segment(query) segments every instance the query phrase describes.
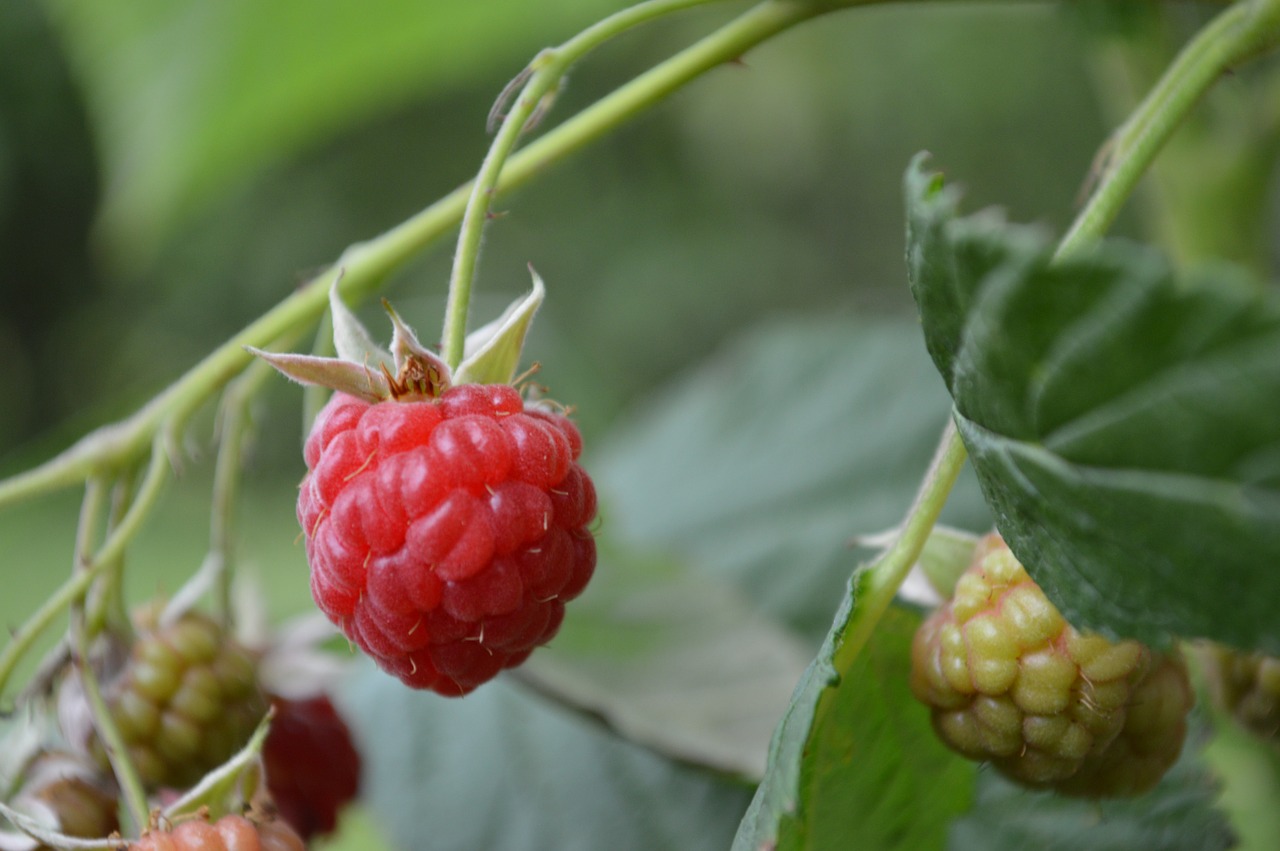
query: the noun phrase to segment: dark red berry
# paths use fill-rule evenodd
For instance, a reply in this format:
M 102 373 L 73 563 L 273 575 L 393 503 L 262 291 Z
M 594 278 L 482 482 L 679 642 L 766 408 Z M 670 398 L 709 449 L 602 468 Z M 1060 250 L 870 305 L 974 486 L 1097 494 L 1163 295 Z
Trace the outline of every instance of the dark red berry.
M 465 694 L 506 668 L 521 663 L 533 648 L 550 640 L 561 623 L 564 603 L 582 592 L 595 567 L 595 544 L 588 527 L 596 514 L 596 495 L 590 479 L 577 463 L 583 442 L 577 428 L 560 413 L 528 408 L 516 389 L 505 385 L 458 385 L 433 398 L 412 398 L 371 403 L 337 393 L 316 420 L 303 453 L 309 469 L 298 500 L 298 517 L 305 533 L 313 594 L 319 607 L 378 664 L 410 685 L 449 695 Z
M 329 834 L 335 829 L 340 808 L 355 797 L 358 791 L 361 761 L 348 728 L 328 697 L 324 694 L 301 700 L 273 699 L 275 714 L 262 751 L 268 790 L 280 814 L 306 842 L 318 834 Z

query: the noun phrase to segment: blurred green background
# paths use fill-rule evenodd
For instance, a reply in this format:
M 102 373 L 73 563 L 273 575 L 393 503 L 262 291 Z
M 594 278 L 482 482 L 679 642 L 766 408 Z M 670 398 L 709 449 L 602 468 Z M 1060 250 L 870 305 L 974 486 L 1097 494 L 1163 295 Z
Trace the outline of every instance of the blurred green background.
M 95 425 L 126 415 L 350 245 L 391 227 L 472 176 L 486 150 L 485 116 L 498 92 L 542 46 L 563 40 L 620 4 L 591 0 L 461 4 L 430 0 L 226 2 L 11 0 L 0 5 L 0 415 L 0 476 L 48 458 Z M 574 404 L 589 445 L 645 402 L 647 395 L 749 326 L 777 316 L 911 314 L 903 270 L 899 175 L 912 153 L 925 148 L 967 185 L 973 204 L 1003 203 L 1014 217 L 1064 227 L 1103 129 L 1075 22 L 1052 3 L 882 8 L 834 14 L 795 29 L 752 52 L 743 64 L 721 68 L 498 204 L 506 212 L 487 232 L 473 317 L 483 320 L 527 287 L 526 263 L 533 263 L 550 286 L 528 353 L 556 397 Z M 300 565 L 301 550 L 278 533 L 292 524 L 289 489 L 301 476 L 299 389 L 274 381 L 262 401 L 246 499 L 243 551 L 261 565 Z M 203 550 L 210 449 L 207 430 L 196 430 L 192 457 L 132 556 L 130 575 L 141 594 L 188 574 Z M 651 25 L 611 43 L 574 70 L 547 123 L 561 120 L 747 7 L 726 2 Z M 50 577 L 70 561 L 74 493 L 0 513 L 7 585 L 0 612 L 7 623 L 48 593 Z M 452 246 L 446 240 L 390 280 L 386 293 L 428 341 L 441 321 Z M 272 599 L 284 611 L 306 607 L 306 589 L 289 580 Z M 379 309 L 361 309 L 373 329 L 385 329 Z
M 391 227 L 473 176 L 486 150 L 485 117 L 498 92 L 540 48 L 566 38 L 623 4 L 601 0 L 446 2 L 442 0 L 274 0 L 128 0 L 4 0 L 0 10 L 0 477 L 43 461 L 95 425 L 126 415 L 352 244 Z M 966 187 L 969 208 L 1000 203 L 1012 218 L 1064 229 L 1110 122 L 1094 86 L 1098 69 L 1076 17 L 1061 4 L 929 4 L 841 12 L 801 26 L 718 70 L 502 201 L 485 240 L 473 318 L 483 321 L 527 288 L 531 262 L 550 291 L 527 352 L 556 398 L 574 405 L 588 445 L 598 445 L 652 407 L 662 387 L 754 326 L 809 318 L 910 320 L 914 312 L 904 275 L 900 176 L 911 156 L 924 148 Z M 299 389 L 276 380 L 262 398 L 241 517 L 240 551 L 264 581 L 276 616 L 308 609 L 304 557 L 294 538 L 293 489 L 301 475 Z M 211 447 L 207 420 L 194 430 L 190 456 L 128 558 L 133 599 L 176 586 L 199 565 L 206 545 Z M 51 591 L 70 564 L 77 495 L 69 492 L 0 512 L 0 622 L 13 626 Z M 562 120 L 747 7 L 726 2 L 660 22 L 611 43 L 574 70 L 547 123 Z M 435 339 L 443 311 L 452 247 L 447 239 L 389 280 L 385 293 L 426 341 Z M 819 597 L 807 626 L 824 630 L 835 598 Z M 879 508 L 887 524 L 905 508 L 906 491 Z M 375 331 L 386 327 L 377 307 L 359 309 Z M 1138 218 L 1128 212 L 1116 231 L 1137 234 Z M 773 387 L 761 380 L 760 405 L 774 406 Z M 1186 21 L 1205 18 L 1206 9 L 1178 6 Z M 847 564 L 826 581 L 839 594 Z

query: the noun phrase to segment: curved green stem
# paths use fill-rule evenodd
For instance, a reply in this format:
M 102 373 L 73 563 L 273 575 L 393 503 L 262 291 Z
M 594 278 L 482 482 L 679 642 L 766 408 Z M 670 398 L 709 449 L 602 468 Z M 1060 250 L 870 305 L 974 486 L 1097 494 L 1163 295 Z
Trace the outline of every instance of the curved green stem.
M 545 49 L 536 56 L 522 75 L 527 80 L 490 147 L 472 184 L 462 221 L 451 275 L 442 340 L 442 354 L 451 369 L 456 369 L 463 359 L 468 309 L 484 227 L 489 214 L 493 194 L 504 166 L 519 138 L 539 112 L 544 109 L 569 68 L 592 50 L 629 29 L 662 16 L 720 0 L 649 0 L 609 16 L 558 47 Z
M 149 811 L 145 791 L 138 773 L 129 756 L 123 737 L 113 719 L 104 699 L 89 657 L 89 648 L 85 630 L 81 624 L 80 628 L 73 628 L 74 638 L 74 652 L 73 657 L 85 696 L 90 706 L 96 731 L 101 740 L 126 803 L 126 810 L 132 822 L 130 833 L 137 836 L 148 825 Z
M 103 744 L 124 797 L 136 833 L 146 826 L 148 815 L 145 793 L 135 767 L 129 756 L 122 737 L 103 698 L 90 656 L 91 633 L 88 628 L 85 607 L 85 598 L 82 594 L 70 604 L 70 626 L 72 657 L 80 684 L 89 704 L 95 728 Z M 111 559 L 98 559 L 96 571 L 92 555 L 98 548 L 98 530 L 104 503 L 105 486 L 101 480 L 93 479 L 88 484 L 77 530 L 73 574 L 99 575 L 115 562 Z
M 92 567 L 72 575 L 14 632 L 0 655 L 0 693 L 2 693 L 13 671 L 41 633 L 51 626 L 56 619 L 64 613 L 73 602 L 82 597 L 98 574 L 98 570 Z
M 93 580 L 99 575 L 101 568 L 94 569 L 91 556 L 96 546 L 107 505 L 107 481 L 94 477 L 87 482 L 78 521 L 74 554 L 75 566 L 69 579 L 24 623 L 14 632 L 0 657 L 0 693 L 1 695 L 13 670 L 33 645 L 36 639 L 66 610 L 83 597 Z
M 837 670 L 847 671 L 869 642 L 879 621 L 892 602 L 907 575 L 919 559 L 929 535 L 967 459 L 967 451 L 958 434 L 954 421 L 948 421 L 932 463 L 893 543 L 856 580 L 856 607 L 833 657 Z
M 163 436 L 157 436 L 153 443 L 152 454 L 144 477 L 132 502 L 118 524 L 110 531 L 102 545 L 95 555 L 92 564 L 96 571 L 122 557 L 125 548 L 137 533 L 157 502 L 171 469 Z
M 0 482 L 0 507 L 83 481 L 91 474 L 107 473 L 140 457 L 157 432 L 180 412 L 192 412 L 240 372 L 251 359 L 244 346 L 264 347 L 277 338 L 315 323 L 327 307 L 329 287 L 340 277 L 339 287 L 345 299 L 355 302 L 372 291 L 391 272 L 460 222 L 473 186 L 466 184 L 384 234 L 346 249 L 337 262 L 226 342 L 129 418 L 94 431 L 56 457 L 33 469 Z M 763 41 L 807 19 L 844 6 L 857 5 L 853 0 L 825 3 L 766 0 L 698 42 L 629 82 L 511 156 L 497 181 L 496 193 L 505 192 L 529 182 L 549 167 L 606 134 L 706 72 L 736 58 Z
M 219 424 L 221 431 L 217 461 L 215 465 L 210 532 L 210 554 L 214 572 L 208 579 L 213 586 L 215 604 L 224 623 L 231 623 L 231 593 L 235 567 L 234 530 L 235 510 L 242 472 L 245 441 L 250 428 L 249 405 L 275 373 L 265 361 L 258 360 L 226 390 Z
M 30 649 L 36 638 L 66 610 L 81 601 L 94 581 L 122 557 L 124 550 L 156 503 L 169 472 L 169 465 L 162 437 L 157 437 L 153 444 L 151 461 L 133 502 L 90 560 L 78 547 L 76 557 L 81 568 L 73 573 L 13 635 L 0 653 L 0 694 L 17 665 Z M 101 513 L 102 496 L 100 488 L 92 487 L 87 490 L 96 495 L 91 503 L 95 506 L 92 518 L 87 507 L 90 503 L 88 492 L 79 526 L 84 539 L 76 544 L 88 546 L 92 539 L 90 535 Z M 92 634 L 101 628 L 106 611 L 100 607 L 86 623 L 86 631 Z
M 1280 3 L 1275 0 L 1245 0 L 1227 8 L 1203 29 L 1182 50 L 1147 97 L 1109 141 L 1110 151 L 1095 191 L 1059 245 L 1056 257 L 1061 257 L 1106 231 L 1155 157 L 1184 118 L 1215 81 L 1240 63 L 1280 42 Z
M 114 621 L 117 628 L 130 628 L 123 589 L 124 575 L 124 558 L 122 553 L 101 566 L 102 577 L 92 590 L 87 606 L 87 623 L 90 637 L 96 636 L 109 620 Z M 130 470 L 118 478 L 113 489 L 110 511 L 107 520 L 108 534 L 119 526 L 131 506 L 137 470 Z M 82 550 L 84 562 L 88 564 L 93 552 L 91 548 Z

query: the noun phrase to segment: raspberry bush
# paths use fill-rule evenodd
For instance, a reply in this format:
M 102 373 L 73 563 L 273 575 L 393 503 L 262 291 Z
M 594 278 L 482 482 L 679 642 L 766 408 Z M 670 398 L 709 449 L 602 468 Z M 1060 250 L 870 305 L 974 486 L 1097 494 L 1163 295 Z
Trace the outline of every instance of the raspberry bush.
M 871 849 L 1157 848 L 1178 851 L 1280 847 L 1280 829 L 1257 802 L 1280 800 L 1280 619 L 1280 303 L 1275 292 L 1275 174 L 1280 168 L 1280 0 L 1135 4 L 1102 0 L 1007 12 L 918 11 L 865 14 L 853 0 L 766 0 L 717 24 L 714 8 L 618 44 L 636 65 L 699 25 L 708 33 L 609 93 L 581 60 L 635 30 L 713 0 L 643 0 L 538 53 L 492 105 L 488 151 L 478 152 L 456 88 L 434 139 L 349 141 L 255 181 L 294 145 L 372 115 L 414 87 L 498 71 L 503 45 L 564 29 L 551 7 L 445 4 L 295 10 L 179 2 L 122 15 L 108 3 L 17 4 L 0 11 L 1 94 L 0 221 L 17 295 L 0 319 L 1 436 L 37 397 L 42 410 L 117 408 L 224 323 L 211 308 L 245 311 L 268 288 L 281 300 L 123 419 L 97 428 L 54 457 L 0 481 L 0 515 L 14 601 L 0 658 L 0 848 L 294 849 L 332 837 L 345 847 Z M 59 45 L 104 169 L 94 252 L 102 267 L 54 276 L 23 262 L 65 218 L 60 190 L 31 190 L 71 137 L 12 117 L 46 104 L 24 52 L 31 33 Z M 919 144 L 911 115 L 937 125 L 939 161 L 917 154 L 903 178 L 906 264 L 897 292 L 846 289 L 850 279 L 893 277 L 860 253 L 881 239 L 881 170 L 847 128 L 867 126 L 899 167 Z M 387 217 L 421 189 L 404 171 L 456 185 L 461 160 L 476 177 L 386 232 L 354 244 L 299 287 L 271 263 L 310 269 L 317 245 L 373 207 L 328 183 L 349 170 Z M 687 87 L 646 130 L 540 200 L 513 191 Z M 526 250 L 549 276 L 503 311 L 475 298 L 482 241 L 495 277 Z M 769 322 L 673 384 L 657 385 L 744 319 L 785 306 L 792 320 Z M 971 212 L 941 166 L 968 173 L 978 197 L 1004 195 L 1048 225 L 1014 225 L 998 210 Z M 417 327 L 439 312 L 439 334 L 421 338 L 385 299 L 392 340 L 380 346 L 356 313 L 384 288 Z M 83 486 L 79 518 L 52 535 L 36 495 Z M 202 261 L 216 297 L 149 298 L 147 280 L 185 281 Z M 447 282 L 409 259 L 457 230 Z M 144 314 L 142 336 L 106 329 L 120 291 Z M 946 138 L 964 108 L 982 109 L 980 150 Z M 1022 136 L 996 102 L 1006 85 L 1035 109 Z M 1094 88 L 1110 134 L 1062 98 Z M 833 305 L 876 303 L 847 319 Z M 270 216 L 239 215 L 269 197 Z M 810 20 L 815 36 L 782 37 Z M 915 312 L 889 317 L 895 296 Z

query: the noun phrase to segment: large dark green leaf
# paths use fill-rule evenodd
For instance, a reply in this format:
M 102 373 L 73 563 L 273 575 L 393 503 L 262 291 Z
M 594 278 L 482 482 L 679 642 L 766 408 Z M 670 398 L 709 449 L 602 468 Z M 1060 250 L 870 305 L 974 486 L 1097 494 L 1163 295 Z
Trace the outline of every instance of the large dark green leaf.
M 847 603 L 836 620 L 838 625 L 804 679 L 771 747 L 771 771 L 757 792 L 733 846 L 736 851 L 753 851 L 760 848 L 797 849 L 912 849 L 918 851 L 940 848 L 950 819 L 967 808 L 973 784 L 973 766 L 948 751 L 933 734 L 926 709 L 914 701 L 907 684 L 911 638 L 920 618 L 903 610 L 890 610 L 879 624 L 873 641 L 847 672 L 837 672 L 835 654 L 854 606 Z
M 953 396 L 955 417 L 1001 531 L 1037 580 L 1074 623 L 1157 642 L 1175 635 L 1210 637 L 1243 646 L 1280 650 L 1280 570 L 1280 383 L 1280 302 L 1222 266 L 1178 274 L 1155 252 L 1126 243 L 1105 243 L 1060 262 L 1052 262 L 1047 241 L 1027 229 L 1010 227 L 989 213 L 957 218 L 958 197 L 916 162 L 908 173 L 909 267 L 930 351 Z
M 407 689 L 400 682 L 369 667 L 347 690 L 347 703 L 365 763 L 362 796 L 384 832 L 402 849 L 485 849 L 491 851 L 562 849 L 566 851 L 650 851 L 657 848 L 721 851 L 728 845 L 750 792 L 673 762 L 581 721 L 542 700 L 499 680 L 458 701 Z
M 572 606 L 561 635 L 520 673 L 526 682 L 568 704 L 592 712 L 629 738 L 678 758 L 758 780 L 763 774 L 769 738 L 812 654 L 768 614 L 813 634 L 815 623 L 825 632 L 856 560 L 846 544 L 852 534 L 887 526 L 904 510 L 945 416 L 945 399 L 908 324 L 835 322 L 782 324 L 758 331 L 670 390 L 590 465 L 607 504 L 604 530 L 612 544 L 603 548 L 597 576 L 583 599 Z M 755 389 L 762 376 L 794 369 L 786 414 L 759 406 Z M 982 524 L 982 508 L 975 485 L 967 483 L 957 515 Z M 673 561 L 643 553 L 661 546 L 679 554 Z
M 551 646 L 535 654 L 519 673 L 523 681 L 563 702 L 597 715 L 624 736 L 671 757 L 757 781 L 764 774 L 769 738 L 810 658 L 810 649 L 791 633 L 755 610 L 740 591 L 722 580 L 699 576 L 674 560 L 634 555 L 613 546 L 604 550 L 589 593 L 571 607 L 571 614 Z

